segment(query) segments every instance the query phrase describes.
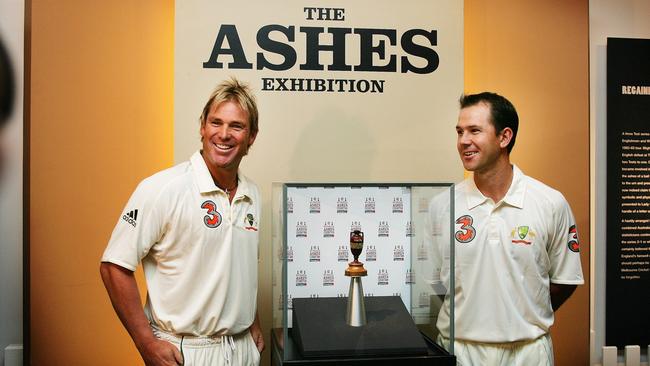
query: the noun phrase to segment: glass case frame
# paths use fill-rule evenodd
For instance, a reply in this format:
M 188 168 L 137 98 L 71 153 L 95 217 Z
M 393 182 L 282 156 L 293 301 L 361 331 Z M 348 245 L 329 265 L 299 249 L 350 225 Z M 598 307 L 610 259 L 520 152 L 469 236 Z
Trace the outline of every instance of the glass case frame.
M 454 259 L 454 184 L 450 183 L 274 183 L 272 201 L 272 243 L 273 251 L 272 270 L 273 326 L 272 335 L 277 341 L 281 360 L 288 361 L 296 354 L 293 343 L 283 341 L 290 339 L 292 293 L 303 291 L 298 286 L 305 276 L 305 289 L 310 288 L 312 297 L 333 296 L 332 289 L 323 286 L 307 287 L 306 274 L 297 272 L 294 260 L 298 260 L 289 238 L 304 234 L 307 239 L 308 227 L 316 222 L 324 222 L 317 227 L 318 233 L 322 229 L 322 237 L 332 236 L 323 240 L 336 240 L 339 254 L 338 263 L 333 263 L 332 257 L 321 253 L 319 245 L 310 245 L 308 253 L 302 248 L 301 260 L 307 264 L 314 259 L 325 262 L 326 269 L 323 275 L 323 284 L 327 285 L 330 278 L 337 277 L 338 289 L 336 296 L 347 295 L 347 283 L 340 284 L 339 270 L 330 270 L 335 267 L 346 266 L 351 259 L 351 253 L 346 261 L 341 261 L 342 249 L 345 245 L 343 238 L 349 238 L 349 232 L 333 219 L 323 220 L 322 216 L 344 211 L 347 222 L 351 222 L 349 229 L 354 229 L 355 221 L 350 219 L 360 212 L 375 213 L 390 206 L 394 215 L 377 225 L 371 225 L 372 231 L 377 230 L 377 236 L 386 235 L 392 230 L 406 233 L 403 246 L 395 244 L 393 262 L 384 266 L 391 266 L 401 259 L 406 270 L 405 283 L 408 289 L 406 294 L 389 287 L 379 289 L 384 292 L 376 295 L 399 295 L 424 337 L 444 348 L 453 356 L 454 322 Z M 436 249 L 430 241 L 431 227 L 425 223 L 435 200 L 446 202 L 444 222 L 437 222 L 437 230 L 444 232 L 443 243 L 448 271 L 444 283 L 428 259 Z M 450 323 L 444 341 L 438 338 L 436 322 L 443 300 L 447 302 Z M 387 277 L 388 269 L 381 273 L 369 273 L 368 279 L 363 279 L 370 284 L 376 277 L 378 283 L 382 283 L 382 275 Z M 360 260 L 366 262 L 369 247 L 365 245 Z M 299 209 L 306 219 L 297 221 L 294 216 Z M 371 268 L 380 262 L 367 260 L 366 268 Z M 364 291 L 367 295 L 374 286 L 366 286 L 364 281 Z M 405 218 L 408 223 L 394 230 L 396 223 L 403 224 Z M 310 221 L 310 214 L 321 219 Z M 376 223 L 378 215 L 374 215 L 372 220 Z M 341 294 L 341 286 L 345 286 L 346 290 Z

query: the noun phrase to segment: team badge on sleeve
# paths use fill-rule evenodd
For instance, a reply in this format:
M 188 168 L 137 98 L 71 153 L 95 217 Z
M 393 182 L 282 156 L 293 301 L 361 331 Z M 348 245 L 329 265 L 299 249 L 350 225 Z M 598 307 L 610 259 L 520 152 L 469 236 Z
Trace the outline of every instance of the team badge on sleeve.
M 216 228 L 221 224 L 222 220 L 222 216 L 217 210 L 216 204 L 212 200 L 208 200 L 202 203 L 201 208 L 206 209 L 208 214 L 204 216 L 203 220 L 206 226 L 210 228 Z
M 580 248 L 577 230 L 576 225 L 572 225 L 569 229 L 568 236 L 568 248 L 573 252 L 579 252 Z

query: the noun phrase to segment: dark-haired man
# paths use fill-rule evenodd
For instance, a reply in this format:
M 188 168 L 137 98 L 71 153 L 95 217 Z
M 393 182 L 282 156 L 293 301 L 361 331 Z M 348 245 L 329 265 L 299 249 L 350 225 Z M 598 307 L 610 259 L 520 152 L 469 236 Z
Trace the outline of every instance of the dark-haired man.
M 518 127 L 518 115 L 513 105 L 505 98 L 497 94 L 487 92 L 463 96 L 460 101 L 460 113 L 457 125 L 457 148 L 464 168 L 474 174 L 455 187 L 454 237 L 455 242 L 455 335 L 454 352 L 462 366 L 481 365 L 553 365 L 553 352 L 549 329 L 554 320 L 554 313 L 583 281 L 575 219 L 567 202 L 561 193 L 526 175 L 510 161 L 510 152 L 514 145 Z M 438 198 L 433 200 L 430 209 L 432 223 L 431 234 L 440 240 L 440 248 L 450 241 L 440 232 L 450 203 Z M 445 299 L 437 321 L 443 343 L 448 342 L 449 332 L 449 299 Z M 443 261 L 435 265 L 443 282 L 449 279 L 449 264 Z

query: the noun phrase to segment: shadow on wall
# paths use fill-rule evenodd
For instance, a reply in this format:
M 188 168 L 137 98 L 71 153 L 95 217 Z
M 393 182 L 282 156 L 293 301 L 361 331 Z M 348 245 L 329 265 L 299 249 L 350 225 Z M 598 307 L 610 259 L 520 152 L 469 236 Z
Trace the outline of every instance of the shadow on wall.
M 313 114 L 317 117 L 305 125 L 300 131 L 290 163 L 289 180 L 313 182 L 354 182 L 369 181 L 371 176 L 371 165 L 376 152 L 376 148 L 374 139 L 360 117 L 354 115 L 349 111 L 328 106 Z

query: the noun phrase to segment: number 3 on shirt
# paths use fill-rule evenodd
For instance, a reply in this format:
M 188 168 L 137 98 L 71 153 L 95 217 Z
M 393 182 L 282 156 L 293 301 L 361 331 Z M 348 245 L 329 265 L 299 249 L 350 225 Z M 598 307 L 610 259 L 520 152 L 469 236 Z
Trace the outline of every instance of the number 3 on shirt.
M 458 242 L 463 243 L 467 243 L 473 240 L 476 235 L 476 229 L 472 226 L 473 222 L 473 218 L 469 215 L 465 215 L 460 217 L 456 220 L 456 224 L 460 224 L 460 230 L 455 232 L 455 238 Z
M 215 228 L 220 225 L 222 221 L 222 217 L 220 213 L 216 209 L 216 205 L 213 201 L 209 200 L 204 202 L 200 207 L 207 210 L 207 215 L 204 216 L 204 222 L 207 227 L 211 228 Z

